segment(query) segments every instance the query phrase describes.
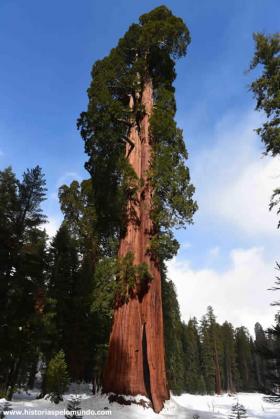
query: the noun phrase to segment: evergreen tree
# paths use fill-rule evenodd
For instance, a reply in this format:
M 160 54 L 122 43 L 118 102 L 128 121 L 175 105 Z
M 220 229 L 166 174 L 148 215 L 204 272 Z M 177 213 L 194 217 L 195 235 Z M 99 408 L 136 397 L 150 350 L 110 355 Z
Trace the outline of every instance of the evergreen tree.
M 280 33 L 276 33 L 268 36 L 260 33 L 254 33 L 255 47 L 255 53 L 251 63 L 250 69 L 252 70 L 261 65 L 262 71 L 260 77 L 251 84 L 251 91 L 253 92 L 257 102 L 256 109 L 264 111 L 267 117 L 267 121 L 257 131 L 265 145 L 266 153 L 270 153 L 274 157 L 280 154 Z M 277 214 L 280 215 L 280 189 L 276 188 L 273 193 L 270 204 L 270 210 L 278 206 Z M 280 228 L 280 220 L 277 227 Z
M 46 377 L 46 388 L 47 392 L 50 396 L 51 401 L 57 404 L 63 400 L 63 394 L 67 389 L 70 383 L 67 366 L 64 353 L 61 349 L 50 361 L 47 368 Z
M 166 357 L 167 373 L 168 380 L 170 387 L 175 394 L 181 394 L 185 389 L 185 357 L 182 342 L 182 333 L 183 333 L 178 302 L 174 283 L 164 278 L 162 283 L 163 303 L 164 324 Z
M 202 344 L 201 356 L 203 372 L 207 393 L 212 394 L 215 392 L 220 395 L 221 391 L 221 367 L 222 347 L 222 343 L 221 338 L 219 333 L 219 329 L 213 310 L 210 305 L 207 309 L 207 314 L 202 319 L 200 327 L 200 332 Z
M 280 315 L 278 312 L 275 317 L 275 325 L 268 329 L 268 333 L 269 339 L 267 349 L 264 355 L 266 363 L 266 376 L 270 395 L 269 400 L 276 402 L 280 401 L 280 365 Z
M 84 364 L 83 380 L 92 380 L 99 386 L 104 365 L 111 324 L 115 291 L 116 260 L 112 255 L 112 249 L 117 246 L 113 238 L 110 245 L 105 245 L 98 232 L 92 184 L 91 180 L 85 180 L 80 183 L 74 180 L 69 186 L 63 185 L 59 190 L 59 198 L 62 211 L 64 215 L 63 226 L 67 228 L 71 237 L 75 240 L 79 256 L 78 283 L 73 300 L 77 302 L 76 313 L 77 332 L 79 339 L 83 344 L 79 354 L 80 364 Z
M 266 369 L 268 370 L 267 377 L 270 384 L 270 392 L 272 393 L 274 401 L 280 401 L 280 312 L 279 310 L 275 317 L 275 323 L 273 327 L 268 329 L 268 333 L 269 339 L 268 349 L 266 355 L 267 362 L 268 364 Z M 274 291 L 279 291 L 280 279 L 278 276 L 276 279 L 275 286 L 271 289 Z M 272 303 L 272 305 L 276 306 L 280 306 L 280 302 L 279 300 Z M 277 262 L 277 269 L 280 270 L 280 266 Z
M 260 33 L 254 34 L 255 44 L 255 53 L 251 63 L 250 69 L 252 70 L 260 66 L 262 71 L 260 77 L 251 84 L 251 89 L 257 101 L 256 110 L 262 110 L 266 113 L 267 120 L 257 131 L 265 145 L 266 153 L 275 157 L 279 155 L 280 151 L 280 53 L 280 34 L 265 35 Z M 270 383 L 270 390 L 278 399 L 279 395 L 279 366 L 280 362 L 279 357 L 279 346 L 280 332 L 278 314 L 276 317 L 276 325 L 269 330 L 270 341 L 271 345 L 263 352 L 270 371 L 268 374 Z M 280 215 L 280 189 L 276 188 L 273 193 L 270 204 L 270 209 L 277 208 L 277 214 Z M 279 289 L 279 279 L 277 278 L 276 285 L 273 289 Z M 279 305 L 278 301 L 272 305 Z M 277 227 L 280 228 L 280 220 Z M 279 270 L 279 265 L 277 262 L 277 267 Z
M 255 326 L 254 358 L 254 364 L 256 373 L 257 383 L 257 387 L 259 391 L 263 392 L 267 392 L 269 389 L 269 385 L 267 381 L 268 366 L 267 355 L 269 351 L 269 342 L 263 329 L 260 323 L 256 323 Z
M 234 393 L 236 390 L 237 375 L 236 354 L 235 350 L 234 329 L 230 323 L 226 322 L 222 325 L 221 329 L 223 344 L 223 363 L 222 368 L 222 385 L 223 389 L 229 393 Z
M 135 262 L 136 268 L 129 269 L 136 274 L 126 277 L 119 271 L 117 277 L 118 291 L 104 383 L 104 390 L 130 394 L 133 385 L 133 392 L 140 392 L 151 397 L 155 410 L 159 411 L 163 405 L 164 398 L 169 398 L 165 374 L 161 290 L 161 277 L 164 261 L 171 258 L 178 251 L 178 244 L 173 235 L 173 227 L 191 224 L 193 214 L 197 207 L 192 198 L 194 190 L 185 162 L 187 154 L 181 130 L 177 128 L 174 118 L 176 110 L 173 82 L 175 78 L 175 59 L 184 56 L 190 39 L 188 29 L 182 20 L 174 16 L 164 5 L 140 17 L 139 23 L 131 25 L 128 31 L 106 58 L 95 63 L 92 72 L 92 81 L 88 91 L 89 101 L 87 111 L 81 114 L 78 125 L 85 143 L 85 150 L 89 157 L 86 167 L 93 181 L 93 197 L 95 205 L 97 234 L 108 254 L 112 241 L 120 242 L 117 265 L 130 255 L 131 266 Z M 144 309 L 134 310 L 134 302 L 142 304 Z M 121 368 L 125 372 L 117 380 L 117 368 Z M 134 379 L 135 367 L 139 371 L 137 384 Z M 156 298 L 156 310 L 149 310 Z M 127 309 L 125 313 L 120 308 L 125 302 Z M 143 315 L 140 323 L 138 314 L 140 310 Z M 129 357 L 124 355 L 131 352 L 131 346 L 135 348 Z M 114 361 L 117 356 L 119 360 L 118 367 Z M 148 368 L 149 363 L 156 366 L 152 369 Z M 138 354 L 141 341 L 143 348 Z M 131 298 L 135 292 L 138 299 Z M 145 374 L 140 373 L 144 366 Z M 127 343 L 133 339 L 135 343 Z
M 207 394 L 214 394 L 215 390 L 215 365 L 213 355 L 213 350 L 207 319 L 204 315 L 200 323 L 200 328 L 201 350 L 201 365 L 205 382 L 206 390 Z
M 27 170 L 23 175 L 22 180 L 18 180 L 10 167 L 0 172 L 0 218 L 6 222 L 0 225 L 0 284 L 1 290 L 0 339 L 2 343 L 0 350 L 0 367 L 1 391 L 6 392 L 8 398 L 11 398 L 16 384 L 21 384 L 34 368 L 34 359 L 38 358 L 38 347 L 40 338 L 41 316 L 44 303 L 44 295 L 46 268 L 46 234 L 39 229 L 46 220 L 42 212 L 41 205 L 45 198 L 46 192 L 44 175 L 38 166 L 33 169 Z
M 261 67 L 262 72 L 259 78 L 252 82 L 251 89 L 257 102 L 256 107 L 257 110 L 263 110 L 267 116 L 267 120 L 257 131 L 265 145 L 266 153 L 271 153 L 273 157 L 280 153 L 280 54 L 280 33 L 278 33 L 268 36 L 261 33 L 254 33 L 255 47 L 255 53 L 251 63 L 250 69 L 252 70 L 259 66 Z
M 94 343 L 93 348 L 93 375 L 94 391 L 101 387 L 102 381 L 102 376 L 107 355 L 109 338 L 111 328 L 111 324 L 113 315 L 114 301 L 116 289 L 116 283 L 115 279 L 116 275 L 116 259 L 109 257 L 105 257 L 100 259 L 96 266 L 94 277 L 94 285 L 92 293 L 92 297 L 91 312 L 93 316 L 93 321 L 95 326 L 91 331 Z
M 90 179 L 79 182 L 75 180 L 68 186 L 63 184 L 59 189 L 59 198 L 61 210 L 64 216 L 63 224 L 67 226 L 72 237 L 76 239 L 79 246 L 79 251 L 82 256 L 92 263 L 92 269 L 93 271 L 100 254 L 103 256 L 101 243 L 97 234 L 97 226 L 95 204 L 94 200 L 92 183 Z
M 231 412 L 229 416 L 229 419 L 244 419 L 248 417 L 247 414 L 247 412 L 244 406 L 238 402 L 232 406 Z
M 79 250 L 77 240 L 71 236 L 70 232 L 66 224 L 63 224 L 58 231 L 52 242 L 50 251 L 51 267 L 48 295 L 55 306 L 54 315 L 53 319 L 55 328 L 54 327 L 55 338 L 53 337 L 49 354 L 50 357 L 54 352 L 60 348 L 64 351 L 69 368 L 70 377 L 74 380 L 81 380 L 85 378 L 86 374 L 85 370 L 89 355 L 89 329 L 90 299 L 89 290 L 85 283 L 87 279 L 81 269 L 81 264 L 79 258 Z M 50 306 L 51 311 L 54 306 Z
M 235 338 L 236 344 L 237 364 L 239 379 L 237 387 L 238 391 L 254 391 L 256 388 L 256 379 L 253 361 L 253 350 L 252 340 L 250 337 L 248 330 L 244 327 L 240 327 L 236 329 Z
M 204 394 L 206 391 L 204 379 L 203 375 L 201 373 L 201 359 L 200 361 L 201 347 L 199 338 L 198 327 L 198 323 L 195 317 L 186 324 L 183 323 L 183 349 L 184 359 L 185 381 L 185 391 L 189 393 L 198 394 Z

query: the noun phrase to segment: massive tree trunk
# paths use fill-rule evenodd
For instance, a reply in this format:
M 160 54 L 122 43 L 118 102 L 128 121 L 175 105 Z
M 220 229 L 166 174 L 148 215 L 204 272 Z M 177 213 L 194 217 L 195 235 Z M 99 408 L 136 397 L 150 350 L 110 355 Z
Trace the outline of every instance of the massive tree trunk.
M 120 243 L 118 256 L 122 258 L 130 251 L 134 256 L 134 264 L 146 263 L 152 278 L 146 290 L 141 289 L 141 284 L 137 284 L 127 303 L 116 304 L 109 346 L 109 352 L 103 380 L 103 391 L 117 394 L 134 395 L 140 394 L 147 396 L 152 402 L 154 410 L 158 413 L 163 407 L 164 401 L 170 397 L 166 379 L 163 321 L 161 287 L 161 276 L 158 264 L 148 251 L 151 239 L 154 233 L 154 226 L 150 216 L 152 203 L 152 190 L 147 173 L 150 167 L 152 155 L 151 136 L 149 130 L 149 122 L 153 107 L 153 89 L 152 82 L 149 78 L 145 83 L 140 101 L 145 111 L 143 118 L 132 126 L 130 130 L 129 139 L 134 145 L 133 149 L 128 142 L 126 149 L 127 157 L 136 174 L 142 182 L 136 199 L 128 203 L 128 223 L 126 233 Z M 130 107 L 134 106 L 133 97 L 130 98 Z

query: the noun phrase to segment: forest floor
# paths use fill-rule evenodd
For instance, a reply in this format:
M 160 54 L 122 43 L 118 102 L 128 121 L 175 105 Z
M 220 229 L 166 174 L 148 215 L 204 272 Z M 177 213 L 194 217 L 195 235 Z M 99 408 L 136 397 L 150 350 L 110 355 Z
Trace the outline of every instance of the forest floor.
M 248 419 L 280 419 L 280 404 L 273 404 L 263 401 L 263 394 L 255 393 L 239 393 L 234 396 L 225 395 L 219 396 L 204 396 L 185 394 L 178 396 L 172 396 L 170 400 L 165 403 L 165 407 L 159 415 L 155 414 L 152 409 L 133 404 L 131 405 L 120 405 L 117 403 L 109 403 L 107 396 L 98 394 L 94 395 L 81 389 L 73 394 L 81 396 L 81 407 L 84 411 L 84 418 L 101 417 L 109 417 L 113 419 L 170 419 L 174 418 L 183 419 L 192 419 L 196 417 L 200 419 L 228 419 L 232 405 L 238 402 L 244 405 L 247 411 Z M 60 418 L 64 418 L 64 414 L 63 409 L 67 409 L 67 403 L 71 396 L 71 394 L 64 395 L 64 400 L 58 404 L 53 404 L 47 399 L 36 399 L 36 392 L 26 392 L 15 393 L 11 406 L 13 410 L 5 417 L 13 419 L 20 417 L 38 419 L 43 417 L 49 419 Z

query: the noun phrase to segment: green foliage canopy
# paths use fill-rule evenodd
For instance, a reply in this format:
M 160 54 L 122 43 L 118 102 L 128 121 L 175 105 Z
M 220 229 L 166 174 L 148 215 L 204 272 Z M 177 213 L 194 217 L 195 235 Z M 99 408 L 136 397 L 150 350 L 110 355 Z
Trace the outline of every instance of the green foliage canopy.
M 267 116 L 267 120 L 257 131 L 265 145 L 266 153 L 270 153 L 274 156 L 280 154 L 280 33 L 278 33 L 268 36 L 261 33 L 254 33 L 255 47 L 255 53 L 251 63 L 250 70 L 254 69 L 260 65 L 262 68 L 262 73 L 251 85 L 251 89 L 257 102 L 256 107 L 257 110 L 263 110 Z
M 138 24 L 133 24 L 108 56 L 96 62 L 92 70 L 92 81 L 88 91 L 89 102 L 87 111 L 82 113 L 78 121 L 78 126 L 85 143 L 85 150 L 89 157 L 86 167 L 92 177 L 97 219 L 97 228 L 103 236 L 119 238 L 124 233 L 126 225 L 126 206 L 128 199 L 132 198 L 140 182 L 125 157 L 125 144 L 123 140 L 127 135 L 132 122 L 138 123 L 145 114 L 141 104 L 141 96 L 146 80 L 151 80 L 153 85 L 154 111 L 151 120 L 151 134 L 154 158 L 149 175 L 151 183 L 154 189 L 152 218 L 155 224 L 156 233 L 150 248 L 161 261 L 170 258 L 177 252 L 178 244 L 172 235 L 172 228 L 192 222 L 192 217 L 197 207 L 192 198 L 194 188 L 190 182 L 189 172 L 185 164 L 187 154 L 181 131 L 177 127 L 174 118 L 176 110 L 173 82 L 175 78 L 175 60 L 185 55 L 190 39 L 189 32 L 182 19 L 172 15 L 171 11 L 164 6 L 161 6 L 140 17 Z M 133 109 L 129 108 L 129 96 L 133 96 L 135 105 Z
M 50 400 L 57 404 L 63 400 L 63 394 L 69 386 L 70 381 L 67 369 L 67 365 L 65 361 L 65 357 L 64 353 L 61 349 L 51 360 L 48 365 L 46 377 L 47 383 L 47 390 L 50 395 Z

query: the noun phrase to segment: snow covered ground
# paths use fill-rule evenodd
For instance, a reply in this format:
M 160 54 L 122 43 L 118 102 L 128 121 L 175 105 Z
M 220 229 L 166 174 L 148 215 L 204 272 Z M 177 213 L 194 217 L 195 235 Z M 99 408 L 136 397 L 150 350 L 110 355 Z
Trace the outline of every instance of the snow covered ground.
M 185 394 L 178 396 L 172 396 L 170 400 L 166 402 L 165 407 L 159 415 L 155 414 L 150 408 L 144 408 L 135 404 L 126 406 L 115 403 L 110 404 L 107 397 L 99 394 L 94 396 L 88 391 L 84 392 L 81 387 L 79 393 L 81 397 L 81 408 L 85 411 L 84 418 L 101 417 L 109 417 L 113 419 L 170 419 L 174 418 L 183 419 L 193 419 L 197 414 L 200 419 L 227 419 L 231 410 L 231 406 L 237 401 L 245 406 L 248 415 L 248 419 L 280 419 L 280 404 L 273 404 L 263 401 L 263 394 L 255 393 L 240 393 L 236 396 L 230 396 L 226 395 L 218 396 L 200 396 Z M 45 399 L 36 400 L 36 393 L 16 393 L 11 404 L 13 413 L 5 416 L 12 419 L 20 417 L 31 418 L 35 419 L 44 417 L 48 419 L 60 418 L 64 418 L 63 409 L 66 409 L 67 401 L 71 396 L 70 394 L 65 395 L 64 401 L 56 405 Z

